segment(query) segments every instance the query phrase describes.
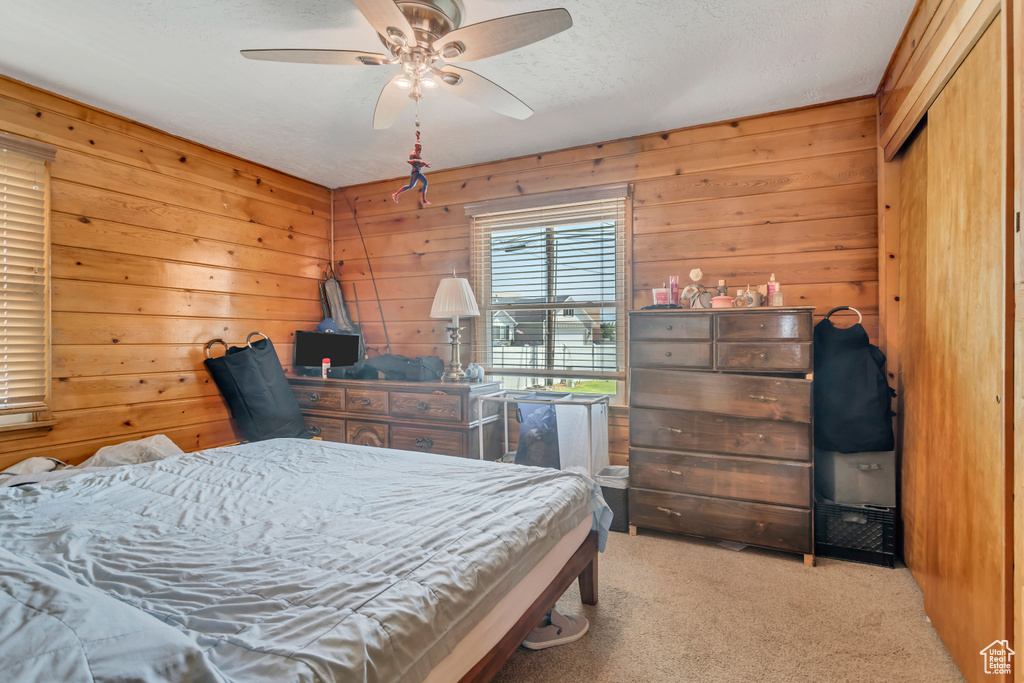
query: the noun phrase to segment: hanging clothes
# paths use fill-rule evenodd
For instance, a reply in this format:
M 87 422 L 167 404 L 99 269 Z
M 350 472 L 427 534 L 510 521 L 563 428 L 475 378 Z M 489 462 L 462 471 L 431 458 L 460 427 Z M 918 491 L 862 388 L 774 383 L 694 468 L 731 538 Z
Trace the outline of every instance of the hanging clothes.
M 828 317 L 840 310 L 856 310 L 846 306 L 833 309 L 814 327 L 814 420 L 815 446 L 820 449 L 845 453 L 872 451 L 891 451 L 894 447 L 891 400 L 895 393 L 889 386 L 885 374 L 885 356 L 879 348 L 871 344 L 866 330 L 859 322 L 848 328 L 836 328 Z

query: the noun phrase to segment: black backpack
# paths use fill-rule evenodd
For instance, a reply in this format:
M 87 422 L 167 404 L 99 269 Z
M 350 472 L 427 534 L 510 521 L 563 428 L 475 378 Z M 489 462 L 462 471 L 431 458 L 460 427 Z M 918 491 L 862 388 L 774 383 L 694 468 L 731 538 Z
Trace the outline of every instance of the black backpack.
M 820 449 L 845 453 L 892 450 L 895 446 L 892 422 L 891 398 L 896 394 L 888 385 L 885 373 L 885 356 L 879 348 L 871 344 L 867 333 L 859 322 L 848 328 L 836 328 L 828 318 L 838 310 L 854 310 L 845 306 L 833 309 L 814 327 L 814 420 L 815 446 Z

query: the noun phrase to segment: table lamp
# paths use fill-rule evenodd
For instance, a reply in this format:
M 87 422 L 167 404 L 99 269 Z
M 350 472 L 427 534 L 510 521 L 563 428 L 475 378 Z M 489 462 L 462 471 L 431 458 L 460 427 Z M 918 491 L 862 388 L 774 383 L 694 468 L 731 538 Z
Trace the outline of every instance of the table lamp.
M 461 331 L 463 328 L 459 326 L 459 317 L 478 317 L 480 313 L 471 287 L 467 279 L 456 277 L 454 269 L 452 277 L 443 279 L 440 283 L 434 298 L 430 314 L 431 318 L 451 318 L 451 324 L 447 328 L 451 336 L 452 360 L 447 372 L 443 375 L 443 379 L 459 381 L 465 379 L 465 374 L 462 369 L 460 354 Z

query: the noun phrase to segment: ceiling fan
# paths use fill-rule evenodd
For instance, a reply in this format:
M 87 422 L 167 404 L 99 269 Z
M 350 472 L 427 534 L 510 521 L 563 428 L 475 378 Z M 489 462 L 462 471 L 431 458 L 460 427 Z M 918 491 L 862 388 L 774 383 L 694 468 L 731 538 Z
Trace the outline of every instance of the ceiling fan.
M 517 14 L 463 26 L 464 8 L 462 0 L 351 0 L 378 33 L 389 54 L 329 49 L 268 49 L 242 50 L 241 54 L 248 59 L 299 63 L 378 66 L 396 64 L 403 70 L 386 84 L 377 101 L 373 123 L 374 129 L 386 129 L 396 121 L 411 99 L 418 100 L 424 89 L 439 87 L 478 105 L 517 119 L 527 119 L 534 111 L 506 90 L 475 72 L 452 65 L 488 57 L 516 49 L 547 38 L 571 27 L 572 19 L 567 10 L 559 8 Z

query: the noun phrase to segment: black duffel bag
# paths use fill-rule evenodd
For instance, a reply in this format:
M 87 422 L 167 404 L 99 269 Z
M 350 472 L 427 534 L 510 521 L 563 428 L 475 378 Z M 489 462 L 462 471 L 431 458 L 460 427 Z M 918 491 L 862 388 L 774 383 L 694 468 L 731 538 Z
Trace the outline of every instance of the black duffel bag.
M 222 339 L 214 339 L 207 343 L 204 364 L 227 402 L 232 415 L 249 441 L 258 441 L 275 438 L 310 438 L 298 403 L 291 389 L 271 340 L 258 331 L 248 334 L 245 347 L 229 347 Z M 227 349 L 224 357 L 210 358 L 210 347 L 218 343 Z M 254 342 L 250 341 L 253 336 L 264 337 Z
M 387 354 L 377 356 L 359 361 L 345 372 L 345 378 L 354 379 L 378 379 L 381 372 L 386 380 L 415 381 L 435 381 L 441 379 L 444 371 L 444 362 L 440 357 L 431 356 L 410 358 L 399 355 Z

